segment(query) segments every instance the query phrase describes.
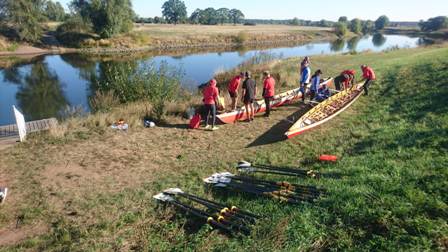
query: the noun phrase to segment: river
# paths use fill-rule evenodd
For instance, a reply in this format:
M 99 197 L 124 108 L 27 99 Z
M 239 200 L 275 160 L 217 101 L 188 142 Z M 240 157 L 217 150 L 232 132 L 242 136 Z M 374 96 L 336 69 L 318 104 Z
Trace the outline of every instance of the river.
M 90 80 L 89 73 L 98 73 L 101 60 L 87 61 L 80 55 L 50 55 L 37 57 L 30 62 L 19 64 L 9 68 L 0 70 L 0 125 L 15 123 L 12 111 L 12 105 L 16 105 L 25 115 L 26 121 L 52 117 L 60 117 L 61 112 L 75 108 L 86 113 L 90 110 L 88 101 L 91 96 Z M 399 35 L 376 35 L 359 38 L 355 38 L 348 41 L 319 42 L 290 47 L 282 47 L 263 50 L 233 51 L 216 53 L 212 52 L 188 54 L 177 56 L 151 56 L 135 59 L 127 59 L 135 61 L 139 64 L 150 62 L 157 64 L 164 62 L 171 66 L 182 69 L 184 76 L 183 86 L 191 89 L 208 80 L 217 72 L 231 69 L 261 52 L 268 52 L 273 55 L 283 58 L 342 53 L 352 51 L 382 51 L 392 47 L 407 48 L 418 47 L 421 43 L 421 39 Z

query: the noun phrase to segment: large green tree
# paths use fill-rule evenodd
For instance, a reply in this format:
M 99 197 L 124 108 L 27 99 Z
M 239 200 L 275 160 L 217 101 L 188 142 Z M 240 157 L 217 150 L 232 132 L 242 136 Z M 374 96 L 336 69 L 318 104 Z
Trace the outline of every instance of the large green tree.
M 168 0 L 163 4 L 162 9 L 162 13 L 164 17 L 169 23 L 173 23 L 176 24 L 182 21 L 187 19 L 187 9 L 184 2 L 180 0 Z
M 362 32 L 362 23 L 360 19 L 354 18 L 356 19 L 351 20 L 350 25 L 350 31 L 354 33 L 359 34 Z
M 440 16 L 436 17 L 428 19 L 428 21 L 420 21 L 419 25 L 422 31 L 428 32 L 431 31 L 436 31 L 441 29 L 448 28 L 448 17 L 446 16 Z
M 43 12 L 44 0 L 0 0 L 0 24 L 9 28 L 19 40 L 31 42 L 37 42 L 41 38 L 42 32 L 42 28 L 40 24 L 45 18 Z
M 337 36 L 341 38 L 345 36 L 346 36 L 346 35 L 348 31 L 348 29 L 346 23 L 342 22 L 339 22 L 335 24 L 334 29 Z
M 204 10 L 203 10 L 200 16 L 200 18 L 199 20 L 201 24 L 210 25 L 216 25 L 218 22 L 216 10 L 213 8 L 208 8 Z
M 118 34 L 127 32 L 131 30 L 133 25 L 133 20 L 135 15 L 132 9 L 132 5 L 130 0 L 74 0 L 72 3 L 72 8 L 83 17 L 86 21 L 90 21 L 92 23 L 94 31 L 103 38 L 109 38 Z
M 369 34 L 373 32 L 375 28 L 375 25 L 373 21 L 369 20 L 362 22 L 362 33 L 365 34 Z
M 340 18 L 339 16 L 338 22 L 345 23 L 349 22 L 348 21 L 348 18 L 345 16 L 341 16 Z
M 54 2 L 50 0 L 46 2 L 45 7 L 45 14 L 48 19 L 52 21 L 63 21 L 65 17 L 66 14 L 64 9 L 60 2 Z
M 230 17 L 233 24 L 236 24 L 241 23 L 241 22 L 245 17 L 242 11 L 237 9 L 231 9 L 230 12 Z
M 219 23 L 222 24 L 229 22 L 230 18 L 230 10 L 227 8 L 221 8 L 216 11 L 217 17 Z
M 199 24 L 200 22 L 200 18 L 202 11 L 201 9 L 196 9 L 191 15 L 189 19 L 190 23 L 195 24 Z
M 389 23 L 390 22 L 388 17 L 384 15 L 380 16 L 375 22 L 375 29 L 378 30 L 384 29 Z

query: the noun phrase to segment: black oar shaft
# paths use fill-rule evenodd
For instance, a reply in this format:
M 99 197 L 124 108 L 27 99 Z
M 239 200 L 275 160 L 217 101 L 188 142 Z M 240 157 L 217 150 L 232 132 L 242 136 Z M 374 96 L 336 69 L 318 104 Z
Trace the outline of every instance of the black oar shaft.
M 268 170 L 281 171 L 283 171 L 293 173 L 301 173 L 306 174 L 309 172 L 305 170 L 293 169 L 294 168 L 279 167 L 268 165 L 254 164 L 250 167 L 264 169 Z
M 288 183 L 289 182 L 281 182 L 269 181 L 265 180 L 257 179 L 250 177 L 234 176 L 230 178 L 237 180 L 244 181 L 245 181 L 253 183 L 258 183 L 263 184 L 276 186 L 281 187 L 289 188 L 292 190 L 296 190 L 294 189 L 298 188 L 311 191 L 320 192 L 318 191 L 320 190 L 313 186 L 306 186 Z
M 201 200 L 201 201 L 209 203 L 209 204 L 217 206 L 221 208 L 224 208 L 229 207 L 225 205 L 217 202 L 211 201 L 207 199 L 203 198 L 190 194 L 186 193 L 182 193 L 182 196 L 184 196 L 190 199 L 194 199 Z M 237 208 L 237 213 L 241 215 L 244 215 L 251 218 L 256 219 L 260 218 L 260 216 L 254 214 Z
M 183 194 L 177 194 L 180 196 L 203 205 L 210 209 L 215 210 L 221 212 L 222 210 L 227 208 L 232 215 L 244 221 L 245 220 L 249 221 L 250 222 L 255 223 L 255 218 L 254 218 L 250 216 L 246 216 L 237 212 L 233 212 L 229 210 L 231 209 L 227 207 L 222 208 L 222 207 L 216 204 L 213 204 L 204 200 L 195 197 L 191 197 L 187 195 Z
M 196 209 L 192 207 L 186 205 L 174 200 L 169 202 L 171 203 L 177 207 L 178 207 L 198 217 L 206 220 L 208 224 L 219 228 L 230 233 L 232 233 L 232 229 L 214 220 L 207 214 L 198 209 Z

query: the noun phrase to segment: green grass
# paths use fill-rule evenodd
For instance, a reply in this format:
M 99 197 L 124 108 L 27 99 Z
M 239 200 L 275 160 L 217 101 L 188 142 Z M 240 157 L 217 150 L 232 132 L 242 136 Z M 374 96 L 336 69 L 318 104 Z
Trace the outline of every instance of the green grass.
M 356 67 L 365 62 L 377 71 L 378 80 L 372 87 L 371 95 L 362 97 L 352 108 L 324 126 L 291 140 L 249 149 L 227 150 L 239 157 L 262 163 L 300 166 L 325 172 L 336 172 L 344 174 L 341 179 L 323 178 L 319 180 L 288 179 L 292 182 L 317 185 L 328 189 L 328 196 L 313 204 L 307 203 L 296 206 L 286 205 L 267 199 L 262 199 L 242 194 L 213 192 L 204 190 L 201 179 L 213 172 L 232 169 L 232 164 L 238 161 L 224 158 L 198 162 L 188 152 L 181 158 L 174 160 L 167 156 L 161 165 L 167 169 L 156 176 L 156 180 L 119 191 L 90 192 L 79 197 L 65 207 L 66 211 L 78 211 L 79 219 L 52 210 L 45 201 L 37 204 L 35 198 L 22 208 L 30 222 L 40 220 L 51 224 L 50 232 L 12 247 L 0 248 L 0 251 L 32 249 L 56 251 L 93 251 L 116 250 L 161 251 L 308 251 L 321 250 L 366 251 L 413 251 L 446 250 L 448 241 L 448 158 L 447 154 L 448 144 L 448 47 L 392 51 L 378 54 L 368 53 L 353 55 L 320 56 L 312 58 L 312 64 L 323 69 L 325 75 L 334 75 L 344 68 Z M 152 201 L 151 196 L 163 189 L 175 186 L 267 216 L 254 227 L 254 231 L 250 236 L 231 238 L 220 234 L 206 225 L 193 224 L 183 215 L 159 206 Z M 28 144 L 15 150 L 17 162 L 31 168 L 38 163 L 44 163 L 44 150 L 34 149 L 36 145 Z M 293 82 L 299 58 L 278 63 L 273 70 L 280 73 L 284 82 Z M 336 154 L 341 158 L 335 165 L 315 162 L 318 154 Z M 21 175 L 24 179 L 20 187 L 37 183 L 34 169 Z M 226 157 L 224 151 L 232 145 L 220 142 L 216 150 Z M 129 156 L 129 167 L 124 167 L 123 172 L 139 159 Z M 194 142 L 182 142 L 183 148 L 188 149 Z M 22 156 L 25 151 L 32 151 L 31 155 Z M 183 167 L 179 171 L 168 167 Z M 34 185 L 34 191 L 43 190 Z M 32 199 L 32 195 L 24 195 L 28 199 Z M 266 176 L 271 179 L 283 178 Z M 69 143 L 75 146 L 80 142 Z

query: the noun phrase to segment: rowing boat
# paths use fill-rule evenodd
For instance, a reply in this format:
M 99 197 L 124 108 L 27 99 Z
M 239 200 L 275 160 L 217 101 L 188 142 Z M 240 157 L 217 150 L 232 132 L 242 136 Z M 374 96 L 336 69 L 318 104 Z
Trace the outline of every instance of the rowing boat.
M 350 89 L 345 90 L 335 95 L 320 103 L 309 111 L 298 120 L 285 134 L 289 138 L 296 136 L 314 128 L 332 119 L 352 105 L 362 94 L 364 82 L 356 85 Z
M 291 103 L 301 98 L 302 97 L 302 93 L 299 88 L 290 90 L 275 96 L 274 97 L 270 104 L 271 108 L 279 107 L 285 104 Z M 217 117 L 222 123 L 226 124 L 230 124 L 239 121 L 248 120 L 245 107 L 242 107 L 237 110 L 217 115 Z M 254 101 L 255 114 L 261 113 L 266 111 L 266 105 L 264 99 Z M 334 80 L 330 78 L 320 85 L 326 84 L 331 86 Z

